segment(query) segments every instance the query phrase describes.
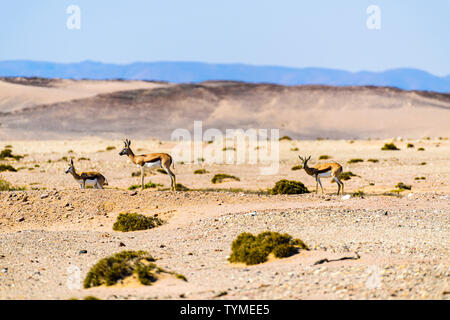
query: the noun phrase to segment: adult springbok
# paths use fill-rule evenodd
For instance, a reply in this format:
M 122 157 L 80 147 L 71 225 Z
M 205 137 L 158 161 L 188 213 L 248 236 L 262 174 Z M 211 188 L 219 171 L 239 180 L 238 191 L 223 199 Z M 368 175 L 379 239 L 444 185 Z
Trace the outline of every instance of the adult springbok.
M 338 196 L 341 189 L 343 194 L 344 190 L 344 185 L 342 181 L 341 181 L 339 177 L 342 171 L 342 166 L 339 164 L 334 162 L 328 163 L 319 163 L 312 167 L 308 167 L 307 162 L 310 160 L 311 156 L 303 158 L 299 156 L 299 157 L 302 162 L 303 168 L 306 172 L 308 174 L 314 177 L 316 181 L 316 194 L 318 190 L 318 185 L 319 183 L 323 194 L 323 188 L 320 179 L 321 177 L 332 178 L 338 185 L 338 191 Z
M 99 189 L 103 189 L 104 184 L 105 185 L 109 185 L 106 179 L 103 175 L 98 172 L 82 172 L 79 174 L 76 172 L 72 158 L 69 165 L 69 166 L 65 173 L 71 173 L 73 177 L 80 185 L 81 189 L 86 189 L 86 184 L 93 186 L 95 188 Z
M 175 174 L 170 170 L 170 166 L 174 164 L 172 158 L 169 154 L 163 153 L 157 153 L 147 154 L 135 156 L 133 152 L 130 147 L 131 141 L 127 139 L 123 141 L 125 145 L 123 149 L 119 154 L 120 156 L 127 155 L 130 159 L 130 160 L 141 168 L 141 189 L 144 190 L 144 168 L 147 167 L 147 168 L 162 167 L 171 178 L 171 187 L 173 191 L 175 191 L 176 185 L 176 181 Z

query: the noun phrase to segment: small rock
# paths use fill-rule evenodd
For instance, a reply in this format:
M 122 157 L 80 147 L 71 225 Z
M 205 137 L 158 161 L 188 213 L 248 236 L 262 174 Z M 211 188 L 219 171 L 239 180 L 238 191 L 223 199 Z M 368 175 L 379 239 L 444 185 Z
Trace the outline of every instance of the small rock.
M 125 247 L 126 245 L 122 242 L 120 242 L 119 245 L 119 247 Z
M 16 221 L 21 222 L 25 220 L 25 218 L 23 217 L 20 218 Z
M 134 196 L 137 195 L 138 192 L 136 191 L 131 191 L 133 192 L 129 193 L 130 196 Z
M 50 194 L 45 193 L 41 195 L 40 198 L 43 199 L 47 198 L 49 195 Z
M 351 195 L 348 194 L 341 197 L 343 198 L 340 199 L 344 200 L 347 200 L 351 198 Z
M 0 271 L 2 273 L 7 273 L 8 272 L 8 268 L 2 268 Z
M 87 252 L 87 250 L 81 250 L 80 249 L 79 254 L 86 254 Z

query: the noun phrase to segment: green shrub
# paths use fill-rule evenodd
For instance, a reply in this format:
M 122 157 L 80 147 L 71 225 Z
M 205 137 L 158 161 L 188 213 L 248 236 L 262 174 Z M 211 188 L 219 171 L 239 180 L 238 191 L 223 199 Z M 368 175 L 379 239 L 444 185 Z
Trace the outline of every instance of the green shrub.
M 358 158 L 354 159 L 350 159 L 347 163 L 350 164 L 362 162 L 365 160 Z
M 303 169 L 303 166 L 301 165 L 298 165 L 294 166 L 290 169 L 294 171 Z
M 364 193 L 362 190 L 359 190 L 355 192 L 351 195 L 354 197 L 358 197 L 363 198 L 365 194 Z
M 1 178 L 0 179 L 0 191 L 22 191 L 26 190 L 26 187 L 18 187 L 14 186 L 9 182 L 8 181 Z
M 396 147 L 394 143 L 385 143 L 385 145 L 380 149 L 383 150 L 400 150 L 400 149 Z
M 317 159 L 322 160 L 326 160 L 332 158 L 328 155 L 322 155 Z
M 110 286 L 134 274 L 142 285 L 149 285 L 158 280 L 158 276 L 162 273 L 166 273 L 174 276 L 179 279 L 186 281 L 188 280 L 183 275 L 165 270 L 159 267 L 154 263 L 155 259 L 145 251 L 123 251 L 102 259 L 93 266 L 88 273 L 84 281 L 84 288 L 89 288 L 103 285 Z
M 78 161 L 90 161 L 90 159 L 85 157 L 82 157 L 78 158 Z
M 116 221 L 113 226 L 113 230 L 118 231 L 126 232 L 130 231 L 145 230 L 153 228 L 160 226 L 163 222 L 162 220 L 156 217 L 149 217 L 141 214 L 133 213 L 120 213 Z
M 104 285 L 110 286 L 115 284 L 119 281 L 135 273 L 141 283 L 150 284 L 150 275 L 154 277 L 154 273 L 157 268 L 153 262 L 156 260 L 144 251 L 123 251 L 102 259 L 90 269 L 84 281 L 84 288 L 89 288 Z
M 205 174 L 208 172 L 204 169 L 198 169 L 194 171 L 194 174 Z
M 4 160 L 6 158 L 11 158 L 17 160 L 17 161 L 25 157 L 21 155 L 16 155 L 12 154 L 12 150 L 8 148 L 6 148 L 0 152 L 0 160 Z
M 153 182 L 149 182 L 145 184 L 144 185 L 144 189 L 152 188 L 156 188 L 158 186 L 164 186 L 160 184 L 151 183 Z M 141 188 L 141 187 L 140 183 L 139 185 L 133 185 L 128 188 L 128 190 L 133 190 Z
M 176 183 L 175 188 L 176 191 L 187 191 L 191 190 L 189 188 L 185 186 L 180 183 Z
M 296 147 L 294 148 L 289 149 L 292 151 L 296 151 L 300 150 Z
M 340 175 L 340 179 L 346 181 L 346 180 L 350 180 L 352 176 L 358 176 L 356 175 L 350 171 L 346 171 L 348 172 L 342 172 Z
M 279 137 L 279 141 L 288 140 L 286 141 L 291 141 L 292 139 L 292 138 L 288 136 L 284 136 L 280 138 Z
M 426 180 L 426 178 L 424 177 L 415 177 L 414 180 Z
M 106 151 L 109 151 L 114 150 L 117 148 L 114 146 L 108 146 L 107 148 L 106 146 Z
M 407 190 L 411 190 L 412 186 L 411 185 L 407 185 L 402 182 L 399 182 L 395 187 L 399 189 Z
M 284 180 L 277 181 L 275 185 L 270 191 L 271 194 L 300 194 L 309 193 L 308 189 L 306 188 L 302 182 L 283 179 Z
M 17 169 L 16 169 L 10 165 L 0 164 L 0 172 L 6 171 L 17 172 Z
M 422 147 L 421 147 L 416 150 L 420 151 L 424 151 L 426 150 Z
M 414 145 L 412 143 L 408 143 L 407 146 L 407 148 L 414 148 Z
M 267 231 L 255 236 L 253 234 L 244 232 L 239 235 L 233 242 L 231 247 L 232 252 L 228 260 L 232 263 L 237 262 L 241 262 L 250 265 L 262 263 L 266 261 L 269 254 L 273 253 L 275 257 L 280 258 L 291 256 L 301 249 L 309 250 L 307 246 L 299 239 L 293 239 L 290 235 Z
M 238 181 L 240 181 L 241 180 L 237 177 L 231 175 L 225 174 L 215 174 L 211 181 L 214 184 L 220 183 L 224 181 L 222 180 L 228 179 L 232 179 Z
M 233 147 L 225 147 L 221 150 L 224 151 L 234 151 L 237 150 Z
M 82 300 L 101 300 L 101 299 L 94 296 L 87 296 Z
M 378 163 L 380 161 L 377 159 L 369 159 L 366 161 L 374 163 Z

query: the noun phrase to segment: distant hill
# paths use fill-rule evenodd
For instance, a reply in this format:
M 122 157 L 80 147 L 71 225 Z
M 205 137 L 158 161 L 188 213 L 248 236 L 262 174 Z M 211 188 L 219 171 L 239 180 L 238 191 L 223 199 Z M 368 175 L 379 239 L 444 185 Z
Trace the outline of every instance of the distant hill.
M 174 129 L 186 129 L 192 132 L 194 121 L 202 120 L 204 129 L 215 128 L 220 130 L 257 128 L 262 129 L 280 128 L 280 136 L 286 135 L 301 139 L 329 138 L 336 139 L 355 139 L 405 137 L 412 138 L 450 136 L 450 94 L 446 94 L 427 91 L 405 91 L 389 87 L 359 86 L 338 87 L 317 85 L 291 86 L 224 81 L 211 81 L 193 84 L 156 83 L 129 81 L 62 80 L 31 78 L 9 78 L 0 82 L 0 139 L 67 139 L 91 136 L 120 139 L 126 136 L 136 139 L 154 137 L 170 139 Z
M 383 72 L 370 72 L 364 71 L 354 73 L 340 70 L 321 68 L 293 68 L 273 66 L 257 66 L 241 64 L 211 64 L 195 62 L 139 62 L 125 65 L 111 64 L 89 61 L 64 64 L 60 63 L 29 61 L 0 61 L 0 77 L 31 77 L 81 79 L 101 80 L 110 79 L 165 81 L 176 83 L 197 83 L 212 80 L 220 80 L 241 81 L 255 83 L 268 83 L 284 85 L 300 85 L 311 84 L 341 86 L 384 86 L 395 87 L 406 90 L 423 90 L 441 92 L 450 92 L 450 76 L 438 77 L 422 70 L 405 68 L 388 70 Z

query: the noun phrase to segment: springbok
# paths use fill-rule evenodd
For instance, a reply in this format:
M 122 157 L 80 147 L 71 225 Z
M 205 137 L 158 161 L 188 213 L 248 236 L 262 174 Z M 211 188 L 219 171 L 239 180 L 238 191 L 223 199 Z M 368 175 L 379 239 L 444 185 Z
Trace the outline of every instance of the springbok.
M 123 141 L 125 145 L 123 149 L 119 154 L 119 156 L 126 155 L 130 158 L 130 160 L 141 168 L 141 189 L 144 190 L 144 168 L 147 167 L 147 168 L 162 167 L 171 178 L 171 187 L 173 191 L 175 191 L 176 185 L 176 178 L 174 173 L 170 170 L 170 166 L 174 164 L 172 158 L 169 154 L 163 153 L 157 153 L 147 154 L 135 156 L 133 152 L 130 147 L 131 141 L 127 139 Z
M 105 185 L 109 185 L 106 179 L 103 175 L 98 172 L 81 172 L 79 175 L 76 171 L 73 162 L 72 158 L 69 165 L 69 166 L 65 173 L 71 173 L 74 178 L 80 185 L 81 189 L 86 189 L 86 184 L 91 185 L 95 188 L 99 189 L 103 189 L 104 184 Z
M 344 190 L 344 185 L 342 181 L 341 181 L 339 177 L 342 171 L 342 166 L 339 164 L 334 162 L 328 163 L 319 163 L 312 167 L 308 167 L 307 162 L 310 160 L 311 156 L 303 158 L 299 156 L 299 157 L 302 162 L 303 168 L 306 172 L 308 174 L 314 177 L 316 181 L 316 194 L 318 190 L 318 185 L 319 183 L 323 194 L 323 188 L 320 179 L 321 177 L 328 178 L 332 177 L 332 181 L 334 180 L 338 185 L 338 196 L 341 189 L 343 194 Z

